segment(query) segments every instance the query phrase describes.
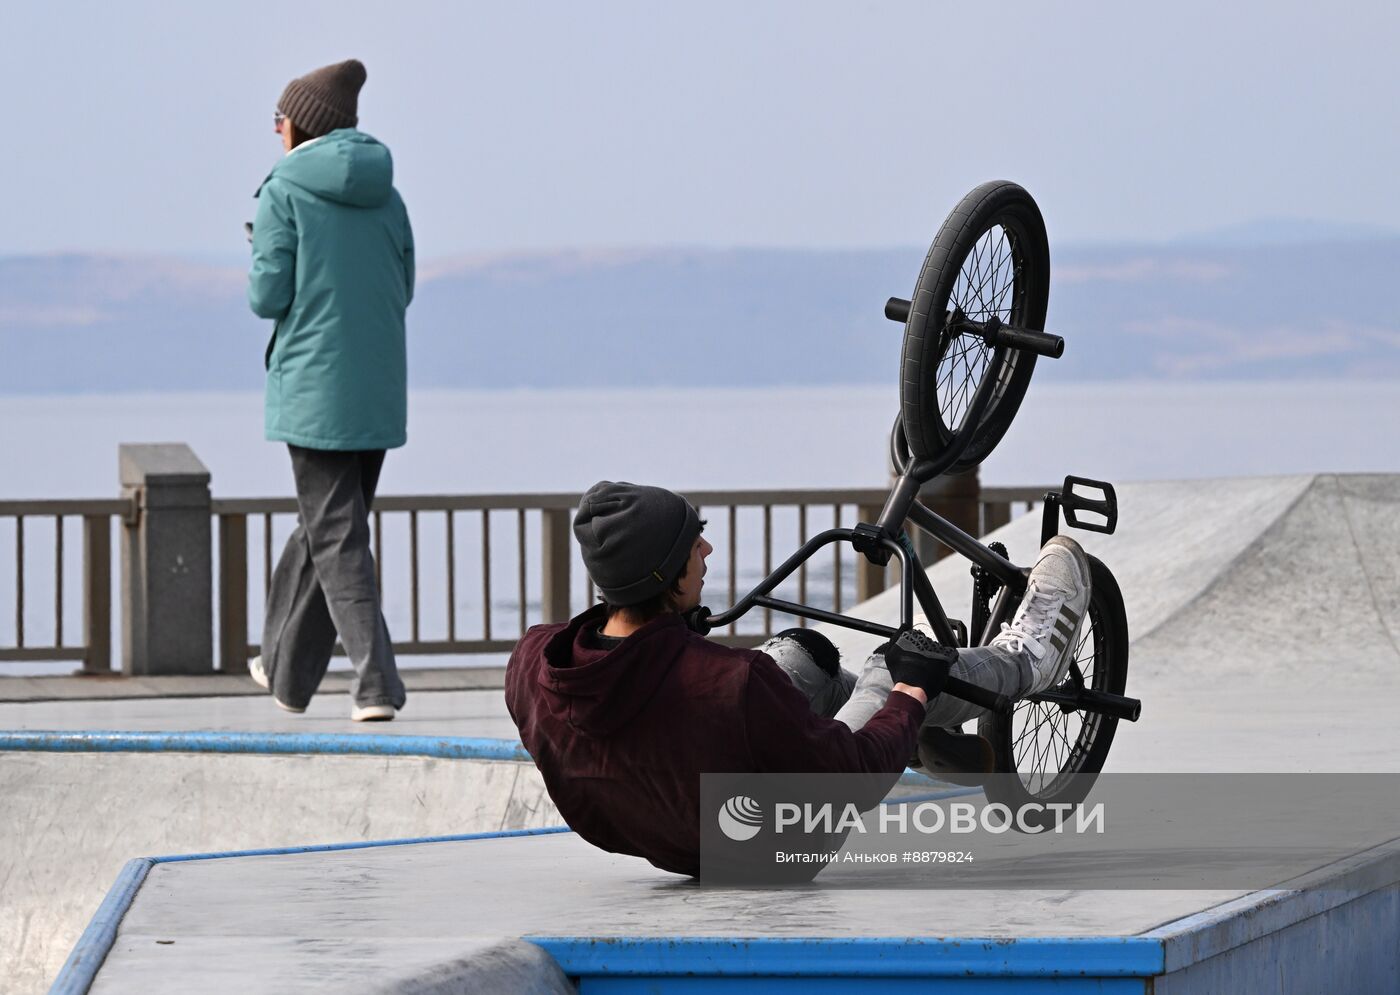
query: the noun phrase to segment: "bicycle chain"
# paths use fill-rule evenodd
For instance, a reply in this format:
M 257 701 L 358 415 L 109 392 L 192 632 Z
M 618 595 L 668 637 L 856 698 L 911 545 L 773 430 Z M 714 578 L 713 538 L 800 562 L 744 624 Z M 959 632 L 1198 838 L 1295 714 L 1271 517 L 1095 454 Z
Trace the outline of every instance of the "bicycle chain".
M 974 583 L 972 603 L 972 614 L 973 624 L 969 633 L 969 639 L 980 639 L 988 621 L 993 600 L 1002 586 L 993 576 L 979 565 L 974 564 L 970 570 Z M 1002 542 L 991 542 L 988 548 L 1003 558 L 1009 558 L 1007 547 Z

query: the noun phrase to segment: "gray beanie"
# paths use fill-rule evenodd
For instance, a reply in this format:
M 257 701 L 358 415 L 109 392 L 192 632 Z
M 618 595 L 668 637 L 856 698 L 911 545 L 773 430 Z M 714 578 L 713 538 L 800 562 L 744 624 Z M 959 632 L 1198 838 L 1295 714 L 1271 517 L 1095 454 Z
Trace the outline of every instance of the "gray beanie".
M 696 509 L 682 497 L 663 488 L 600 480 L 584 494 L 572 527 L 581 547 L 583 562 L 603 598 L 611 605 L 624 606 L 635 604 L 668 590 L 681 573 L 702 527 Z
M 367 77 L 366 69 L 360 61 L 352 59 L 317 69 L 292 81 L 287 86 L 277 104 L 277 108 L 290 119 L 300 131 L 314 139 L 337 129 L 354 127 L 358 124 L 357 107 L 358 94 Z

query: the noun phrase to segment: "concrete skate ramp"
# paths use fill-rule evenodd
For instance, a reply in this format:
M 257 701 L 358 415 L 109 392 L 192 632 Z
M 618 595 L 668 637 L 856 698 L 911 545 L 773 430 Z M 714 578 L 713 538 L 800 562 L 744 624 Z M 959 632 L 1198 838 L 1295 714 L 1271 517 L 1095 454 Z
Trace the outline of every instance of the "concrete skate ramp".
M 480 937 L 522 938 L 537 944 L 583 992 L 913 992 L 1111 992 L 1394 991 L 1400 978 L 1400 952 L 1393 939 L 1400 922 L 1400 850 L 1394 842 L 1323 867 L 1283 888 L 1267 890 L 911 890 L 880 888 L 779 890 L 700 887 L 631 858 L 600 852 L 569 832 L 343 851 L 131 863 L 64 971 L 62 991 L 340 992 L 444 980 L 443 991 L 536 990 L 472 987 L 473 947 Z
M 1124 594 L 1131 640 L 1128 692 L 1144 702 L 1141 722 L 1121 725 L 1106 769 L 1121 771 L 1190 771 L 1393 770 L 1400 766 L 1400 620 L 1400 475 L 1319 475 L 1311 476 L 1126 484 L 1119 487 L 1119 525 L 1115 536 L 1066 530 L 1111 568 Z M 950 617 L 968 619 L 971 589 L 968 561 L 950 556 L 928 570 Z M 1017 563 L 1032 563 L 1039 544 L 1039 513 L 1021 517 L 988 538 L 1003 541 Z M 822 626 L 849 660 L 861 658 L 878 640 L 844 629 Z M 882 622 L 898 619 L 897 592 L 891 589 L 857 610 Z
M 129 752 L 144 741 L 128 735 L 87 746 L 116 745 L 118 752 L 5 752 L 0 767 L 0 787 L 6 830 L 0 873 L 0 968 L 6 992 L 44 992 L 127 859 L 148 854 L 208 852 L 474 833 L 562 824 L 529 761 L 452 758 L 452 740 L 439 740 L 438 755 L 401 755 L 416 744 L 402 737 L 354 736 L 354 745 L 371 754 L 377 740 L 386 755 L 272 754 L 255 749 L 259 743 L 297 747 L 285 737 L 189 734 L 165 744 L 175 750 L 192 750 L 218 742 L 223 752 Z M 159 746 L 157 733 L 143 742 L 147 749 Z M 300 749 L 315 747 L 304 737 Z

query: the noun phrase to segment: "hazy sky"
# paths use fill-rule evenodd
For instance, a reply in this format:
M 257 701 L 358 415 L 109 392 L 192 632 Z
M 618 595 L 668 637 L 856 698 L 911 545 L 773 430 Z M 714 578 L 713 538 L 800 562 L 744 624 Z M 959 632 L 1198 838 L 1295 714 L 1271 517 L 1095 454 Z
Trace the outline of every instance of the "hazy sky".
M 352 55 L 368 64 L 360 126 L 390 144 L 423 256 L 564 246 L 687 244 L 833 247 L 925 243 L 955 199 L 980 180 L 1006 176 L 1024 183 L 1041 203 L 1055 241 L 1160 239 L 1270 216 L 1400 226 L 1397 190 L 1400 3 L 1247 3 L 715 2 L 260 3 L 40 2 L 4 0 L 0 8 L 0 84 L 7 99 L 0 186 L 6 193 L 0 255 L 66 249 L 222 253 L 244 252 L 240 224 L 253 216 L 252 192 L 280 153 L 270 116 L 289 78 Z

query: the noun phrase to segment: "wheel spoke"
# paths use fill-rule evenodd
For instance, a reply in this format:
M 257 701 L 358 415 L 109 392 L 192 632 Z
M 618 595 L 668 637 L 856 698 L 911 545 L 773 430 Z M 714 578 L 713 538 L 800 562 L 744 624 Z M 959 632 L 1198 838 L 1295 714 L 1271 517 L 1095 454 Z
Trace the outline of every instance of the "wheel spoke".
M 963 262 L 949 298 L 950 308 L 963 314 L 968 320 L 985 321 L 1006 311 L 1004 300 L 1014 283 L 1015 263 L 1012 243 L 1002 225 L 994 225 L 977 238 Z M 945 341 L 935 376 L 935 384 L 944 426 L 950 434 L 962 428 L 976 391 L 993 366 L 993 353 L 981 336 L 968 333 L 952 334 L 945 330 Z M 1011 369 L 1008 363 L 997 372 L 998 388 L 1007 382 Z

